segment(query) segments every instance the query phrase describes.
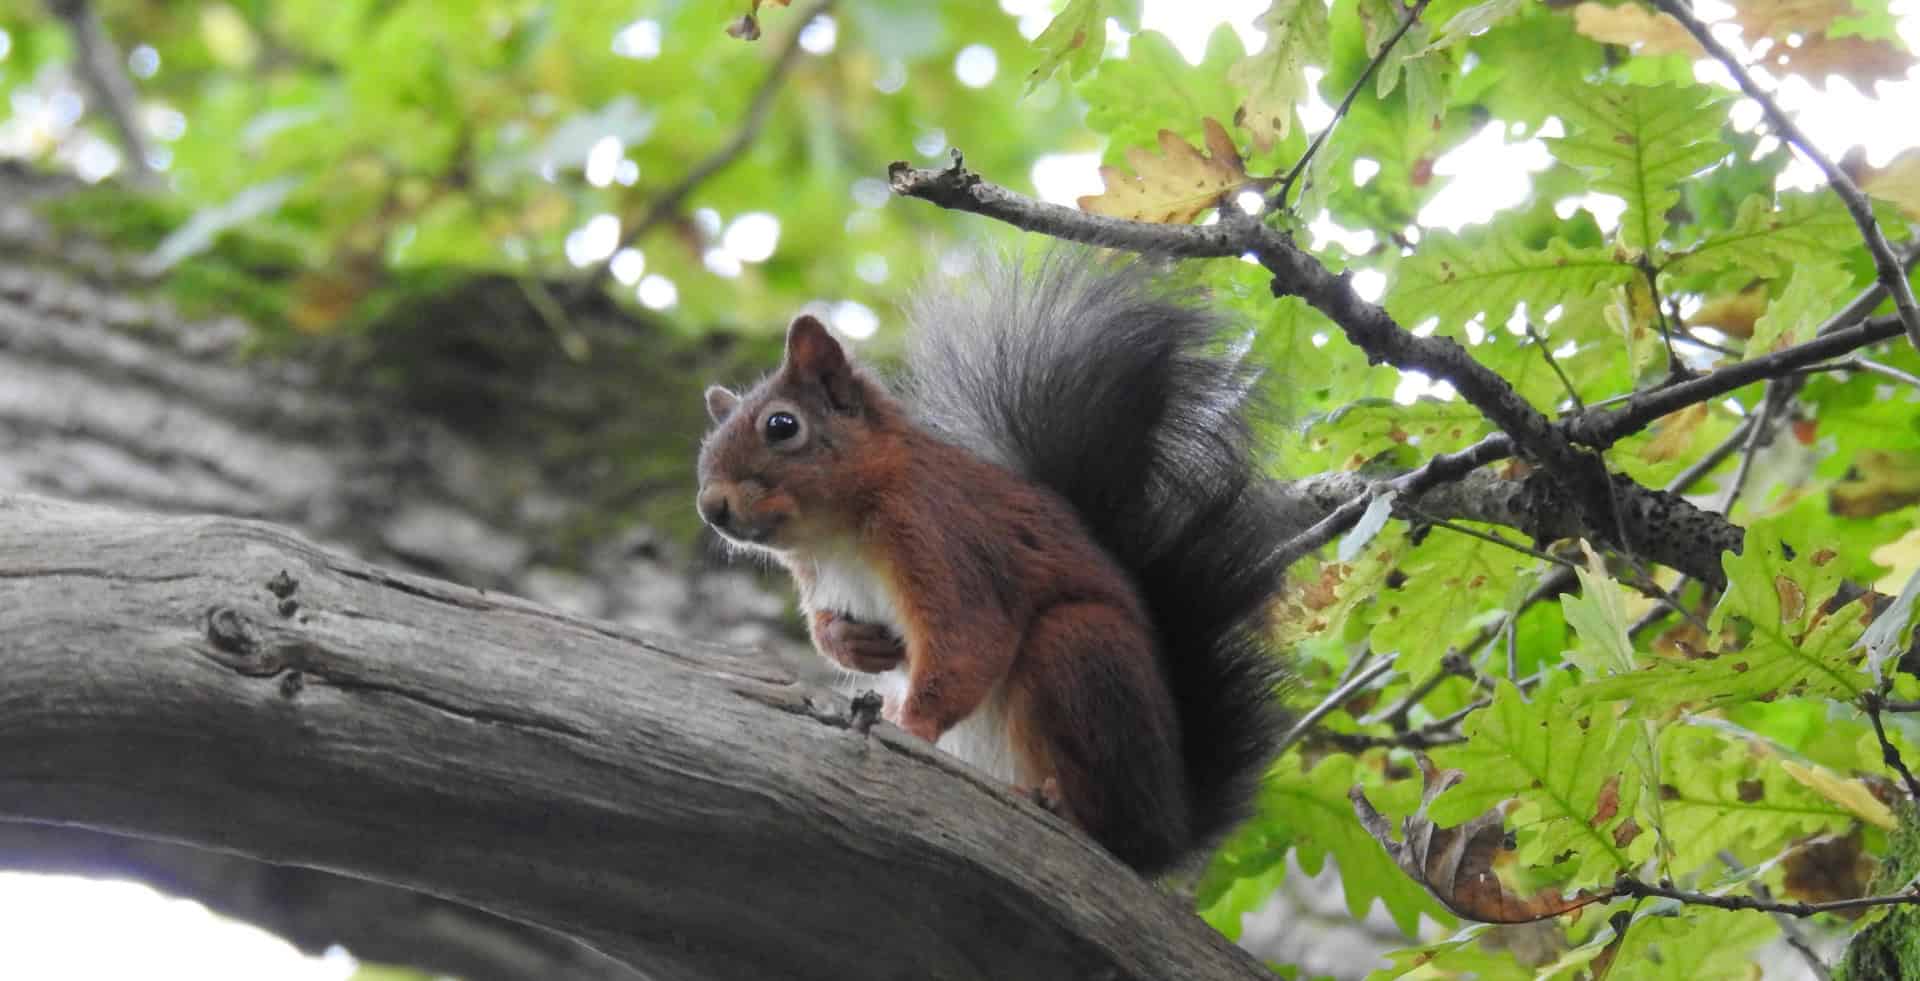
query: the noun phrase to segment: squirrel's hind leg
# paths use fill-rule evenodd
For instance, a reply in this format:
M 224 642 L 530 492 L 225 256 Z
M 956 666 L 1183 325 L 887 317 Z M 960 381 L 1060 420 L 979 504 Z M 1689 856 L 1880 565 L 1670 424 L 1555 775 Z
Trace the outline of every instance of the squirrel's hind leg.
M 1049 783 L 1058 806 L 1049 808 L 1073 820 L 1098 842 L 1136 869 L 1155 869 L 1173 860 L 1190 839 L 1190 812 L 1175 709 L 1144 627 L 1124 609 L 1084 602 L 1049 609 L 1031 625 L 1009 682 L 1010 735 L 1020 763 L 1021 781 L 1032 792 L 1047 793 Z

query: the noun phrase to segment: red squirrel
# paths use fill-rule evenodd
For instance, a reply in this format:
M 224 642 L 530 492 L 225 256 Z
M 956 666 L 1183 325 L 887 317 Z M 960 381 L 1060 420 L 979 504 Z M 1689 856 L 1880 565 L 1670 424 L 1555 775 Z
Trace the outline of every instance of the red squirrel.
M 883 695 L 885 719 L 1039 798 L 1139 872 L 1158 873 L 1210 846 L 1245 813 L 1284 719 L 1277 696 L 1285 665 L 1262 640 L 1265 609 L 1282 584 L 1278 547 L 1288 529 L 1255 464 L 1255 373 L 1236 356 L 1227 325 L 1193 300 L 1158 288 L 1141 263 L 1119 266 L 1078 251 L 1052 253 L 1032 268 L 1000 261 L 956 291 L 920 297 L 898 396 L 864 368 L 810 315 L 791 321 L 780 368 L 742 395 L 716 385 L 705 396 L 715 426 L 700 447 L 698 508 L 705 522 L 734 545 L 770 554 L 793 575 L 816 649 Z

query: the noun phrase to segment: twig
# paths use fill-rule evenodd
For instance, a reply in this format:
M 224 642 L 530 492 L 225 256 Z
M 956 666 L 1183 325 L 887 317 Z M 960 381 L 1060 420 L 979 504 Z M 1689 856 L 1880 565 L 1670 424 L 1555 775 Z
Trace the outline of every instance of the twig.
M 1841 912 L 1887 905 L 1920 905 L 1920 892 L 1914 892 L 1864 897 L 1817 903 L 1762 900 L 1754 897 L 1717 895 L 1678 889 L 1669 885 L 1648 883 L 1626 875 L 1615 882 L 1612 894 L 1615 898 L 1657 897 L 1672 899 L 1686 904 L 1707 906 L 1730 910 L 1751 910 L 1804 918 L 1826 912 Z
M 133 184 L 149 187 L 156 186 L 159 175 L 153 168 L 150 142 L 139 121 L 137 93 L 123 66 L 124 62 L 87 0 L 49 0 L 50 11 L 67 25 L 74 47 L 76 71 L 97 106 L 103 110 L 118 139 L 123 156 L 127 158 L 128 174 Z
M 1799 370 L 1795 375 L 1800 376 L 1829 372 L 1872 373 L 1911 386 L 1920 387 L 1920 377 L 1890 366 L 1856 355 L 1839 361 L 1813 365 Z
M 1648 289 L 1651 304 L 1656 315 L 1668 360 L 1668 377 L 1675 380 L 1691 377 L 1695 375 L 1677 355 L 1673 345 L 1673 328 L 1662 305 L 1657 281 L 1659 272 L 1653 264 L 1649 256 L 1643 252 L 1634 264 L 1641 273 Z
M 1409 505 L 1406 509 L 1428 525 L 1492 543 L 1552 564 L 1575 568 L 1577 564 L 1566 558 L 1517 542 L 1512 541 L 1494 533 L 1481 531 L 1449 520 L 1426 515 Z
M 1542 353 L 1543 358 L 1561 382 L 1576 412 L 1584 411 L 1586 407 L 1572 382 L 1548 347 L 1545 338 L 1538 333 L 1531 319 L 1527 319 L 1524 323 L 1527 336 Z
M 1732 433 L 1712 450 L 1691 465 L 1671 482 L 1668 489 L 1676 493 L 1683 493 L 1721 464 L 1745 443 L 1747 435 L 1754 423 L 1756 417 L 1750 414 L 1741 420 Z
M 1459 677 L 1471 677 L 1474 673 L 1470 662 L 1456 651 L 1449 651 L 1442 659 L 1439 669 L 1423 682 L 1417 685 L 1398 702 L 1373 720 L 1366 720 L 1364 724 L 1385 724 L 1397 731 L 1405 731 L 1407 717 L 1413 706 L 1418 704 L 1448 678 Z
M 600 288 L 611 271 L 612 257 L 641 239 L 656 227 L 676 214 L 693 190 L 731 165 L 755 141 L 764 125 L 783 81 L 797 62 L 804 28 L 832 6 L 833 0 L 818 0 L 794 17 L 792 31 L 773 64 L 754 93 L 742 121 L 728 141 L 688 170 L 679 180 L 656 196 L 638 221 L 625 230 L 613 252 L 590 269 L 576 288 L 574 298 L 578 300 Z
M 1327 138 L 1350 109 L 1358 94 L 1423 12 L 1430 0 L 1417 0 L 1394 32 L 1382 45 L 1346 93 L 1333 116 L 1314 138 L 1283 179 L 1271 202 L 1273 210 L 1285 210 L 1292 187 L 1316 155 Z
M 1734 55 L 1710 35 L 1708 28 L 1679 0 L 1653 0 L 1655 6 L 1681 23 L 1699 44 L 1726 68 L 1744 93 L 1757 102 L 1781 136 L 1822 171 L 1831 189 L 1843 200 L 1874 260 L 1878 281 L 1890 291 L 1909 342 L 1920 350 L 1920 311 L 1900 263 L 1873 216 L 1871 204 L 1847 175 L 1815 147 L 1765 90 L 1761 89 Z
M 1303 737 L 1323 718 L 1342 705 L 1360 691 L 1393 669 L 1392 658 L 1385 658 L 1350 679 L 1331 693 L 1299 719 L 1278 742 L 1274 750 L 1276 756 L 1282 754 Z
M 1730 483 L 1720 508 L 1721 513 L 1731 517 L 1734 506 L 1743 490 L 1758 452 L 1766 440 L 1770 423 L 1776 407 L 1776 401 L 1783 401 L 1775 390 L 1777 383 L 1770 381 L 1756 411 L 1753 424 L 1748 431 L 1737 468 Z
M 1911 797 L 1920 801 L 1920 783 L 1906 765 L 1901 755 L 1886 734 L 1881 715 L 1887 693 L 1891 690 L 1893 675 L 1890 671 L 1876 688 L 1870 690 L 1862 696 L 1863 705 L 1870 719 L 1882 751 L 1883 761 L 1901 777 Z
M 1824 961 L 1814 949 L 1811 941 L 1801 930 L 1796 920 L 1783 914 L 1773 913 L 1773 917 L 1781 929 L 1783 937 L 1805 960 L 1816 981 L 1830 981 L 1831 976 Z M 1736 873 L 1745 871 L 1745 867 L 1729 850 L 1723 849 L 1716 853 L 1721 862 Z M 1762 882 L 1755 879 L 1749 886 L 1750 891 L 1762 901 L 1772 901 L 1772 891 Z
M 1457 452 L 1437 455 L 1419 467 L 1386 482 L 1387 488 L 1406 498 L 1413 497 L 1430 488 L 1462 477 L 1481 466 L 1510 455 L 1510 443 L 1505 436 L 1496 434 Z M 1372 503 L 1373 495 L 1363 494 L 1355 497 L 1282 545 L 1278 552 L 1294 561 L 1320 548 L 1352 527 Z
M 1901 325 L 1895 317 L 1881 317 L 1833 331 L 1803 343 L 1757 358 L 1732 364 L 1684 382 L 1633 395 L 1623 408 L 1591 411 L 1560 423 L 1571 440 L 1596 449 L 1608 449 L 1616 442 L 1645 428 L 1656 420 L 1682 408 L 1725 395 L 1754 382 L 1786 376 L 1807 365 L 1815 364 L 1901 334 Z

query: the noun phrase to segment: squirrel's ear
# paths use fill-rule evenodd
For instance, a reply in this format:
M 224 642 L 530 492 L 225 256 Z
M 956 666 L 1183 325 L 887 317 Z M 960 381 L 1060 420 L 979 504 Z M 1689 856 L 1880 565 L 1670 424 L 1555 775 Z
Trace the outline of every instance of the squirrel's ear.
M 829 402 L 839 411 L 856 411 L 859 406 L 859 387 L 843 348 L 820 321 L 813 316 L 804 314 L 795 318 L 789 326 L 786 341 L 786 367 L 803 380 L 817 382 L 825 389 Z
M 708 413 L 715 423 L 724 422 L 739 405 L 739 397 L 729 390 L 721 386 L 716 385 L 708 388 L 705 392 L 705 402 Z

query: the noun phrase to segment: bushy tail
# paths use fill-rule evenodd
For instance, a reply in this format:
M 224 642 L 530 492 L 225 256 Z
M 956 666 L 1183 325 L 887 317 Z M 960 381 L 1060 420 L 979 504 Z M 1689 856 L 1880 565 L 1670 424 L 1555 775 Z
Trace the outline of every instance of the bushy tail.
M 1275 693 L 1285 677 L 1285 665 L 1260 639 L 1261 612 L 1280 587 L 1283 567 L 1275 551 L 1290 527 L 1259 474 L 1250 416 L 1258 402 L 1257 374 L 1233 351 L 1238 339 L 1225 321 L 1198 305 L 1199 298 L 1156 287 L 1144 263 L 1106 263 L 1081 250 L 1063 250 L 1036 260 L 982 260 L 980 269 L 918 299 L 908 359 L 907 400 L 923 424 L 953 442 L 1024 474 L 1067 498 L 1105 549 L 1136 578 L 1161 638 L 1165 670 L 1178 705 L 1197 847 L 1209 845 L 1244 815 L 1285 720 Z

